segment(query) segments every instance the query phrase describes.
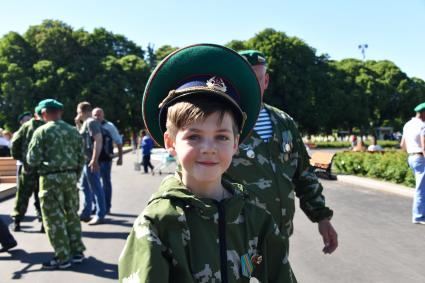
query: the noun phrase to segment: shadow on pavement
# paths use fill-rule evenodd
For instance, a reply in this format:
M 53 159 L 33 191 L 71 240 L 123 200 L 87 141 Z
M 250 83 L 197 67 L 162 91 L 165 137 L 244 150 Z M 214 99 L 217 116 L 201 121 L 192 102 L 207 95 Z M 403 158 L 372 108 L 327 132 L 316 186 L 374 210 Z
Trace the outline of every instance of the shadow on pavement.
M 114 213 L 109 213 L 108 215 L 116 217 L 125 217 L 134 218 L 138 217 L 138 215 L 130 214 Z
M 127 220 L 116 219 L 107 217 L 107 218 L 104 219 L 103 224 L 116 225 L 118 225 L 126 227 L 132 227 L 133 225 L 134 220 L 130 220 L 132 221 L 130 222 Z
M 0 257 L 0 261 L 11 260 L 19 260 L 25 266 L 20 270 L 14 271 L 11 279 L 20 279 L 26 274 L 34 272 L 52 272 L 49 270 L 43 270 L 41 267 L 41 263 L 50 259 L 54 253 L 48 252 L 28 253 L 21 249 L 16 249 L 9 251 L 10 257 Z M 118 279 L 118 268 L 117 264 L 111 264 L 98 260 L 91 256 L 86 258 L 83 263 L 79 264 L 73 264 L 70 268 L 65 270 L 89 274 L 99 277 L 113 279 Z M 62 271 L 60 270 L 54 270 L 57 271 Z M 2 273 L 2 277 L 4 276 Z
M 99 232 L 83 231 L 82 234 L 83 238 L 88 238 L 107 239 L 115 238 L 118 239 L 127 239 L 129 232 Z

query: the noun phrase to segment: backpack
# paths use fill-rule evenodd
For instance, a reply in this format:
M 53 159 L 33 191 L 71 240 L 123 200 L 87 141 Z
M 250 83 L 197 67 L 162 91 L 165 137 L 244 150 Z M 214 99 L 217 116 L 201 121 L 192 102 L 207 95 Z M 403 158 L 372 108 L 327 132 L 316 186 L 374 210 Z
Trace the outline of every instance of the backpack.
M 99 156 L 99 161 L 107 161 L 107 162 L 111 161 L 114 155 L 113 149 L 113 140 L 108 130 L 107 130 L 102 126 L 101 125 L 102 143 L 102 148 L 101 152 Z

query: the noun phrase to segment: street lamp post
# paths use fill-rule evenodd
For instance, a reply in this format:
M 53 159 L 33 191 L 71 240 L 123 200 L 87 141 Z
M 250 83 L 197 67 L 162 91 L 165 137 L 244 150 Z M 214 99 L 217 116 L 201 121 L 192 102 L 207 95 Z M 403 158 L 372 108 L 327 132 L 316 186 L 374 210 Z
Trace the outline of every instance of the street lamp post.
M 358 45 L 358 47 L 361 51 L 363 57 L 363 61 L 365 61 L 365 56 L 366 58 L 365 52 L 368 47 L 368 44 L 362 44 Z

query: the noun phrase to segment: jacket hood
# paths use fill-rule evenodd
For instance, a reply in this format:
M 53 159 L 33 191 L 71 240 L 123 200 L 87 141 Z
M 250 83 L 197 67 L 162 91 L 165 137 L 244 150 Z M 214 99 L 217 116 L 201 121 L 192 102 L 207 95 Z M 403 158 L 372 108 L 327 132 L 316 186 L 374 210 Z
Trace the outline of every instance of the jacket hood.
M 149 203 L 163 199 L 169 200 L 176 205 L 179 206 L 196 209 L 201 216 L 205 218 L 212 218 L 216 221 L 218 218 L 218 206 L 224 206 L 225 208 L 226 222 L 231 223 L 238 220 L 237 219 L 240 215 L 242 209 L 249 198 L 249 195 L 243 191 L 243 185 L 232 183 L 222 180 L 223 187 L 233 196 L 222 200 L 220 202 L 212 199 L 199 197 L 193 194 L 181 181 L 179 177 L 172 175 L 173 176 L 168 176 L 161 182 L 159 191 L 153 195 L 149 201 Z

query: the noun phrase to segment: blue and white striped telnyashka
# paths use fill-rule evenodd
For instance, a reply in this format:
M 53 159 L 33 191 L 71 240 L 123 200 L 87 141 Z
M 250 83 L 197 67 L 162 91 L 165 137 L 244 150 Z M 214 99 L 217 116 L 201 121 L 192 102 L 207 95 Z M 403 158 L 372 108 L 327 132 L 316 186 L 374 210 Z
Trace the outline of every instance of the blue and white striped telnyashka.
M 270 119 L 270 116 L 267 110 L 263 107 L 260 112 L 256 123 L 254 127 L 254 129 L 259 136 L 266 142 L 273 136 L 273 130 L 272 123 Z

